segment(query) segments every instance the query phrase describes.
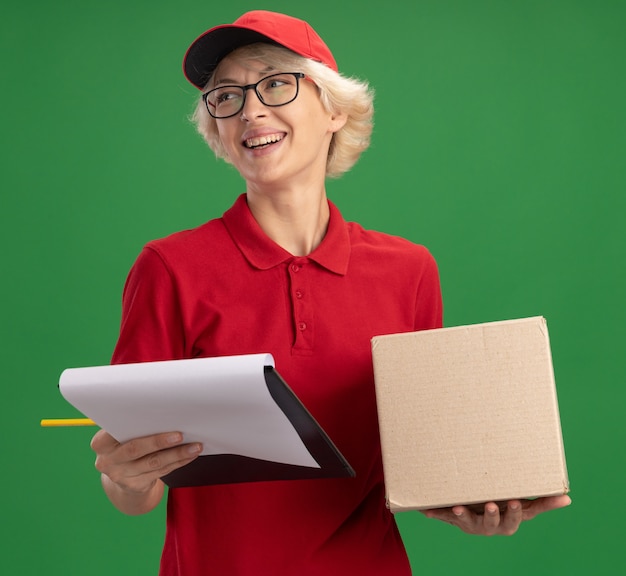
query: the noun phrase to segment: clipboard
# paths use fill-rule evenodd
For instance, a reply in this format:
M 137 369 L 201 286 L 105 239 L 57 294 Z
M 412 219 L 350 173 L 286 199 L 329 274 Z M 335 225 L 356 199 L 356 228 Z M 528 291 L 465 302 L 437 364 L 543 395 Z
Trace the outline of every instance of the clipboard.
M 200 456 L 189 464 L 161 478 L 169 487 L 183 487 L 230 483 L 266 481 L 354 477 L 356 473 L 325 432 L 274 368 L 270 366 L 264 366 L 265 381 L 271 396 L 287 417 L 312 456 L 319 465 L 319 468 L 281 463 L 233 454 L 227 454 Z
M 246 355 L 66 369 L 61 376 L 58 387 L 66 400 L 121 442 L 134 438 L 174 430 L 182 431 L 186 442 L 201 441 L 205 447 L 203 453 L 191 463 L 164 476 L 162 480 L 171 488 L 243 482 L 355 477 L 354 470 L 319 424 L 276 370 L 271 354 Z

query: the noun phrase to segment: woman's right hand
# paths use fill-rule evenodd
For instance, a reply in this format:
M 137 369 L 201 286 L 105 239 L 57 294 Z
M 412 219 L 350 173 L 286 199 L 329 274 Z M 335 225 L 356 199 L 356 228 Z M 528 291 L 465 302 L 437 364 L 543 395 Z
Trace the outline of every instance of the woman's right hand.
M 115 506 L 122 511 L 129 514 L 137 514 L 147 512 L 157 505 L 163 495 L 163 485 L 161 477 L 189 463 L 199 456 L 203 446 L 198 443 L 183 444 L 183 435 L 179 432 L 164 433 L 135 439 L 120 443 L 104 430 L 99 430 L 94 436 L 91 442 L 91 447 L 96 454 L 95 468 L 101 472 L 105 491 Z

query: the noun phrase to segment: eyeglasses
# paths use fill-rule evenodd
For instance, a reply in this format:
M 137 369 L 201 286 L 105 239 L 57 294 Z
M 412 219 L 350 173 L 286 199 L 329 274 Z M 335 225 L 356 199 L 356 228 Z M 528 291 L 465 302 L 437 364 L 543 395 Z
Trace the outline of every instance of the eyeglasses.
M 248 90 L 253 89 L 261 102 L 266 106 L 275 107 L 286 105 L 297 98 L 299 90 L 299 79 L 306 78 L 304 73 L 289 72 L 273 74 L 263 78 L 256 83 L 243 86 L 233 85 L 220 86 L 201 95 L 209 113 L 213 118 L 222 119 L 234 116 L 240 112 L 244 106 Z

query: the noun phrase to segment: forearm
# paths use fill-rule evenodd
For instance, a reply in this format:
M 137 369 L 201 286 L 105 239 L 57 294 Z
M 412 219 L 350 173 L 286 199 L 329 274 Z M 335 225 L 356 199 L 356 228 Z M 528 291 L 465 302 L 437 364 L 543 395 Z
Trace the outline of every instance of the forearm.
M 157 480 L 147 492 L 138 492 L 125 489 L 111 480 L 106 474 L 101 474 L 102 485 L 105 493 L 113 505 L 120 511 L 128 515 L 139 515 L 147 513 L 154 509 L 160 502 L 164 494 L 164 484 L 161 480 Z

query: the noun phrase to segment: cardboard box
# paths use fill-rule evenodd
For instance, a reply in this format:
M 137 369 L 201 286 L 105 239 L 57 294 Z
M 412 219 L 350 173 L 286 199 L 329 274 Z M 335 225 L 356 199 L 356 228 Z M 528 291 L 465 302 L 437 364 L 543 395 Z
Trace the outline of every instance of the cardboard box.
M 372 346 L 387 503 L 392 512 L 553 495 L 568 493 L 569 487 L 547 326 L 543 316 L 523 319 L 374 337 Z

